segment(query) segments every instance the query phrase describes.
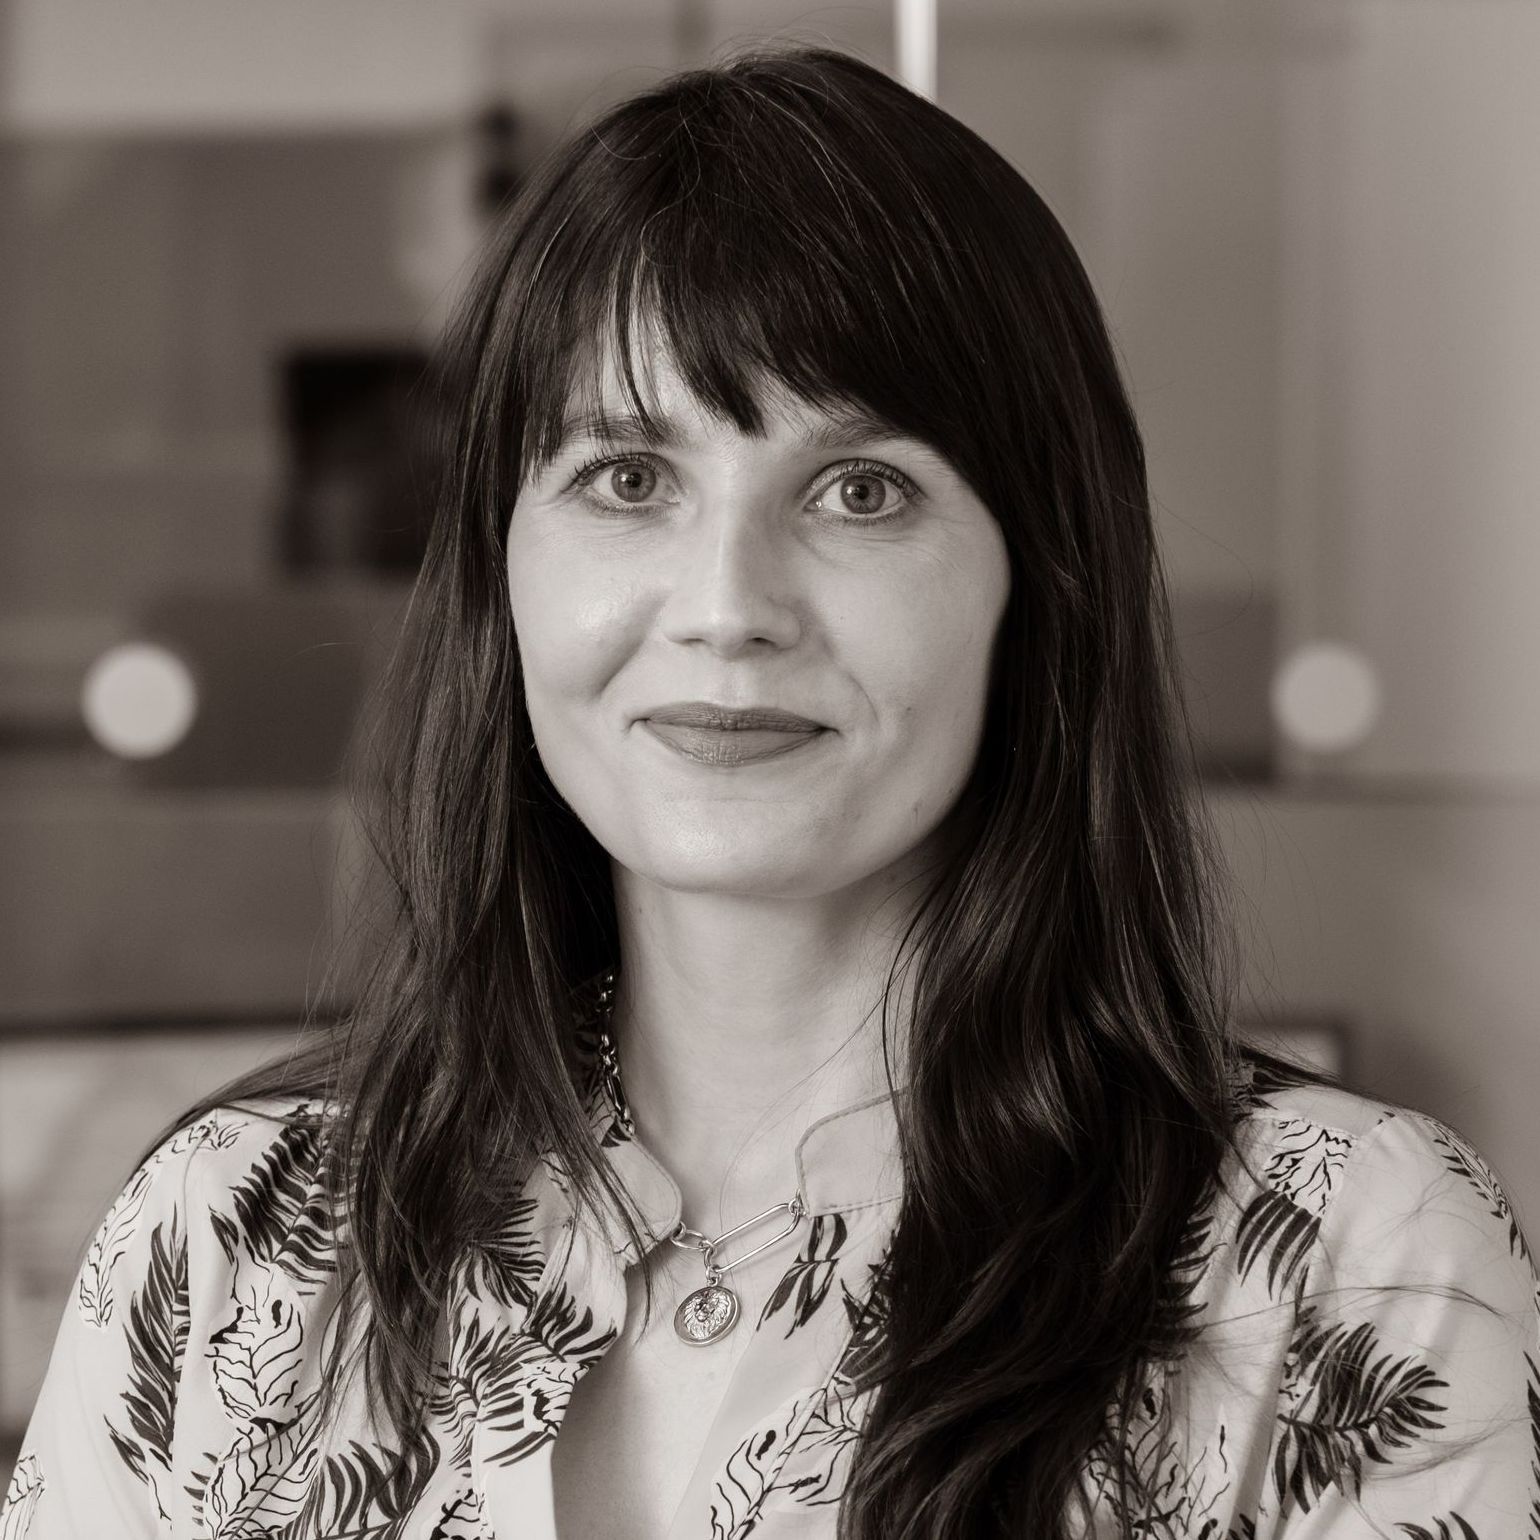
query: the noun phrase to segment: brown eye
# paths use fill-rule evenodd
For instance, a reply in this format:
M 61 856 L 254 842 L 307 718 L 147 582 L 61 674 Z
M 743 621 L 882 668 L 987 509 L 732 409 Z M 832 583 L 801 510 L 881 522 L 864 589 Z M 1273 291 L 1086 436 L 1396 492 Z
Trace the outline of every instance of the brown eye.
M 640 461 L 624 461 L 613 467 L 609 476 L 610 488 L 623 502 L 644 502 L 656 486 L 657 476 L 650 466 Z
M 887 499 L 887 491 L 882 478 L 868 473 L 861 473 L 845 477 L 840 484 L 838 494 L 846 507 L 859 514 L 868 515 L 875 513 L 882 508 Z
M 823 482 L 816 507 L 829 517 L 853 526 L 873 526 L 889 524 L 914 512 L 921 494 L 919 487 L 901 471 L 882 463 L 862 460 L 832 469 L 829 479 Z

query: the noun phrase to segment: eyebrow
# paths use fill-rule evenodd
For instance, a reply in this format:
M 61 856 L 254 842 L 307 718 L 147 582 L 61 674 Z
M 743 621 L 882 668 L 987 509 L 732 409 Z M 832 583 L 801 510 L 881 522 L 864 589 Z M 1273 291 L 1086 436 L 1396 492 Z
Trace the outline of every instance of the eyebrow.
M 688 436 L 677 422 L 667 414 L 653 413 L 656 432 L 650 432 L 637 414 L 628 411 L 612 412 L 602 410 L 564 419 L 552 459 L 558 458 L 577 442 L 591 439 L 602 446 L 631 441 L 662 449 L 675 449 L 689 445 Z M 792 448 L 808 451 L 826 451 L 868 440 L 909 437 L 892 422 L 864 408 L 852 405 L 829 408 L 825 419 L 794 436 Z

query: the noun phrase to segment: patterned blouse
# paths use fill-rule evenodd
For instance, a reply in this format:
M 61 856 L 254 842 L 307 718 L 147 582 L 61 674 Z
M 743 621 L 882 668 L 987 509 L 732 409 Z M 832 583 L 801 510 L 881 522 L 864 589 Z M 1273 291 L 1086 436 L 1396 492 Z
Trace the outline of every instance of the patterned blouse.
M 256 1112 L 217 1111 L 180 1130 L 135 1173 L 90 1243 L 0 1517 L 0 1540 L 106 1540 L 106 1536 L 270 1540 L 389 1536 L 409 1540 L 556 1540 L 550 1459 L 574 1385 L 624 1329 L 631 1250 L 575 1218 L 563 1173 L 551 1159 L 538 1164 L 497 1243 L 467 1252 L 454 1270 L 429 1418 L 404 1449 L 367 1417 L 355 1382 L 328 1418 L 316 1415 L 323 1334 L 337 1296 L 334 1240 L 318 1195 L 319 1134 Z M 1131 1433 L 1138 1478 L 1125 1513 L 1098 1455 L 1086 1461 L 1072 1533 L 1196 1540 L 1506 1540 L 1540 1536 L 1540 1360 L 1535 1269 L 1507 1198 L 1483 1159 L 1452 1129 L 1420 1113 L 1254 1071 L 1238 1086 L 1239 1134 L 1216 1193 L 1193 1218 L 1176 1276 L 1204 1329 L 1190 1353 L 1149 1377 Z M 899 1210 L 901 1179 L 892 1102 L 882 1095 L 815 1122 L 796 1152 L 807 1214 L 770 1269 L 785 1268 L 751 1332 L 667 1534 L 670 1540 L 829 1540 L 865 1407 L 852 1382 L 883 1330 L 881 1263 Z M 588 1048 L 585 1092 L 595 1135 L 658 1241 L 680 1220 L 679 1189 L 631 1133 L 624 1102 Z

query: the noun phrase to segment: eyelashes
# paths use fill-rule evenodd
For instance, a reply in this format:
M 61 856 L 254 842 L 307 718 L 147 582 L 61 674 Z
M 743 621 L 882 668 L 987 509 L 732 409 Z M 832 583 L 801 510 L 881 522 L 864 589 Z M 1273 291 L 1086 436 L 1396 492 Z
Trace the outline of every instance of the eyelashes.
M 920 488 L 906 475 L 889 464 L 867 459 L 853 459 L 822 472 L 815 488 L 821 498 L 833 486 L 853 476 L 867 476 L 888 482 L 901 493 L 903 499 L 896 508 L 871 514 L 858 514 L 831 512 L 827 515 L 843 523 L 866 525 L 885 523 L 911 511 L 914 499 L 920 495 Z M 586 493 L 592 482 L 605 470 L 619 465 L 642 464 L 659 471 L 660 465 L 654 456 L 644 452 L 632 452 L 598 457 L 585 463 L 574 472 L 568 491 L 582 490 Z M 645 511 L 649 504 L 616 502 L 587 493 L 584 500 L 602 512 L 622 517 L 631 512 Z

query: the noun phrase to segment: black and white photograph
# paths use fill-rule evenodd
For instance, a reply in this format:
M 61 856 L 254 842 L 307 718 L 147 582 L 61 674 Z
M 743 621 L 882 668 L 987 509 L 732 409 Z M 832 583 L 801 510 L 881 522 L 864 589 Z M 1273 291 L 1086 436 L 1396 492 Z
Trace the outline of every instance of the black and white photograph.
M 0 1540 L 1540 1540 L 1540 737 L 1540 0 L 0 0 Z

